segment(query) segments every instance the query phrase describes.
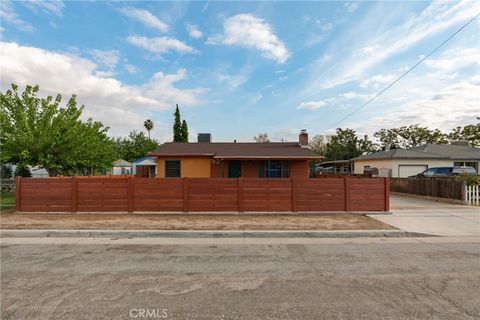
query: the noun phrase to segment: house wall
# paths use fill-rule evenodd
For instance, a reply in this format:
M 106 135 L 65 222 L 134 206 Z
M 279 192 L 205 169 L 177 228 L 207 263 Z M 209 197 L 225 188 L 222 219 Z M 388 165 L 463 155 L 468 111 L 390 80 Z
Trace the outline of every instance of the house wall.
M 212 161 L 212 159 L 205 157 L 187 157 L 183 158 L 159 158 L 157 162 L 157 177 L 161 178 L 165 178 L 165 160 L 168 159 L 181 161 L 181 177 L 211 177 L 213 178 L 228 177 L 228 160 L 223 161 L 223 170 L 224 174 L 222 176 L 222 163 L 219 161 Z M 292 160 L 290 163 L 290 177 L 301 178 L 309 178 L 310 171 L 309 166 L 309 161 L 305 160 Z M 242 177 L 247 178 L 258 178 L 258 160 L 246 160 L 242 162 Z
M 309 162 L 308 160 L 291 160 L 290 163 L 290 177 L 301 178 L 309 178 L 310 173 Z M 258 178 L 258 160 L 246 160 L 242 162 L 242 178 Z M 224 160 L 223 165 L 224 175 L 222 176 L 222 163 L 211 162 L 211 176 L 216 178 L 220 177 L 228 177 L 228 160 Z
M 393 159 L 389 160 L 360 160 L 354 161 L 354 174 L 363 174 L 364 166 L 376 167 L 380 171 L 384 171 L 381 169 L 390 169 L 391 173 L 391 177 L 395 178 L 399 177 L 399 165 L 425 165 L 429 168 L 432 167 L 453 166 L 453 161 L 449 160 L 438 160 L 426 159 L 422 160 L 418 159 Z
M 300 160 L 296 161 L 291 161 L 290 164 L 290 177 L 295 178 L 309 178 L 310 176 L 310 170 L 309 161 L 307 160 Z
M 176 157 L 174 158 L 158 158 L 157 163 L 157 177 L 161 178 L 165 178 L 165 160 L 180 160 L 181 164 L 181 177 L 210 177 L 211 173 L 211 164 L 210 158 L 206 157 Z

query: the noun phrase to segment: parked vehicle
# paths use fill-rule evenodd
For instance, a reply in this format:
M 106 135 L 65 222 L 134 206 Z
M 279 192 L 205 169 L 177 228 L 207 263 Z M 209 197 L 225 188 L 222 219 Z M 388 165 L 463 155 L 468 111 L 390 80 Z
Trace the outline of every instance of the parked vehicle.
M 465 166 L 459 167 L 455 167 L 451 166 L 453 167 L 436 167 L 430 168 L 414 176 L 409 176 L 412 177 L 447 177 L 463 175 L 465 174 L 470 175 L 477 175 L 477 171 L 472 167 Z

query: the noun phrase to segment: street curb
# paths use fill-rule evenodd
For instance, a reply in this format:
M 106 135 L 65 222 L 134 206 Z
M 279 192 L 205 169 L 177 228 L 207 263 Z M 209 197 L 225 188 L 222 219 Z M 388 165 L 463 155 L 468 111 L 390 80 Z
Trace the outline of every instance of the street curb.
M 430 237 L 435 235 L 412 232 L 401 230 L 330 230 L 326 231 L 312 230 L 283 230 L 279 231 L 275 230 L 173 230 L 22 230 L 16 229 L 14 230 L 0 230 L 0 236 L 3 238 L 26 238 L 35 237 L 40 238 L 44 237 L 61 238 L 65 237 L 118 238 L 347 238 L 370 237 Z

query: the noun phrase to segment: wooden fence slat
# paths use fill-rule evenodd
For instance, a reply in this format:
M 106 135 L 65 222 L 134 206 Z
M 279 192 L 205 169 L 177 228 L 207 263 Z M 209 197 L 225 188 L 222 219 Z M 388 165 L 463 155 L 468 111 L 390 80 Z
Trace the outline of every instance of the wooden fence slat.
M 21 178 L 20 176 L 16 176 L 15 179 L 15 189 L 16 195 L 15 193 L 16 199 L 16 211 L 20 212 L 21 210 L 22 212 L 21 203 Z

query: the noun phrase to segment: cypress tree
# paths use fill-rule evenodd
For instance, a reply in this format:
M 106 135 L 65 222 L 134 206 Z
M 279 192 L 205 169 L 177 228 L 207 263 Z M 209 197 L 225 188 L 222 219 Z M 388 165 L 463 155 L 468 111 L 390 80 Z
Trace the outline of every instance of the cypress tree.
M 188 142 L 188 126 L 186 121 L 184 119 L 181 126 L 182 140 L 182 142 Z
M 180 116 L 180 112 L 177 103 L 176 108 L 176 110 L 174 114 L 173 136 L 173 142 L 183 142 L 182 127 Z

